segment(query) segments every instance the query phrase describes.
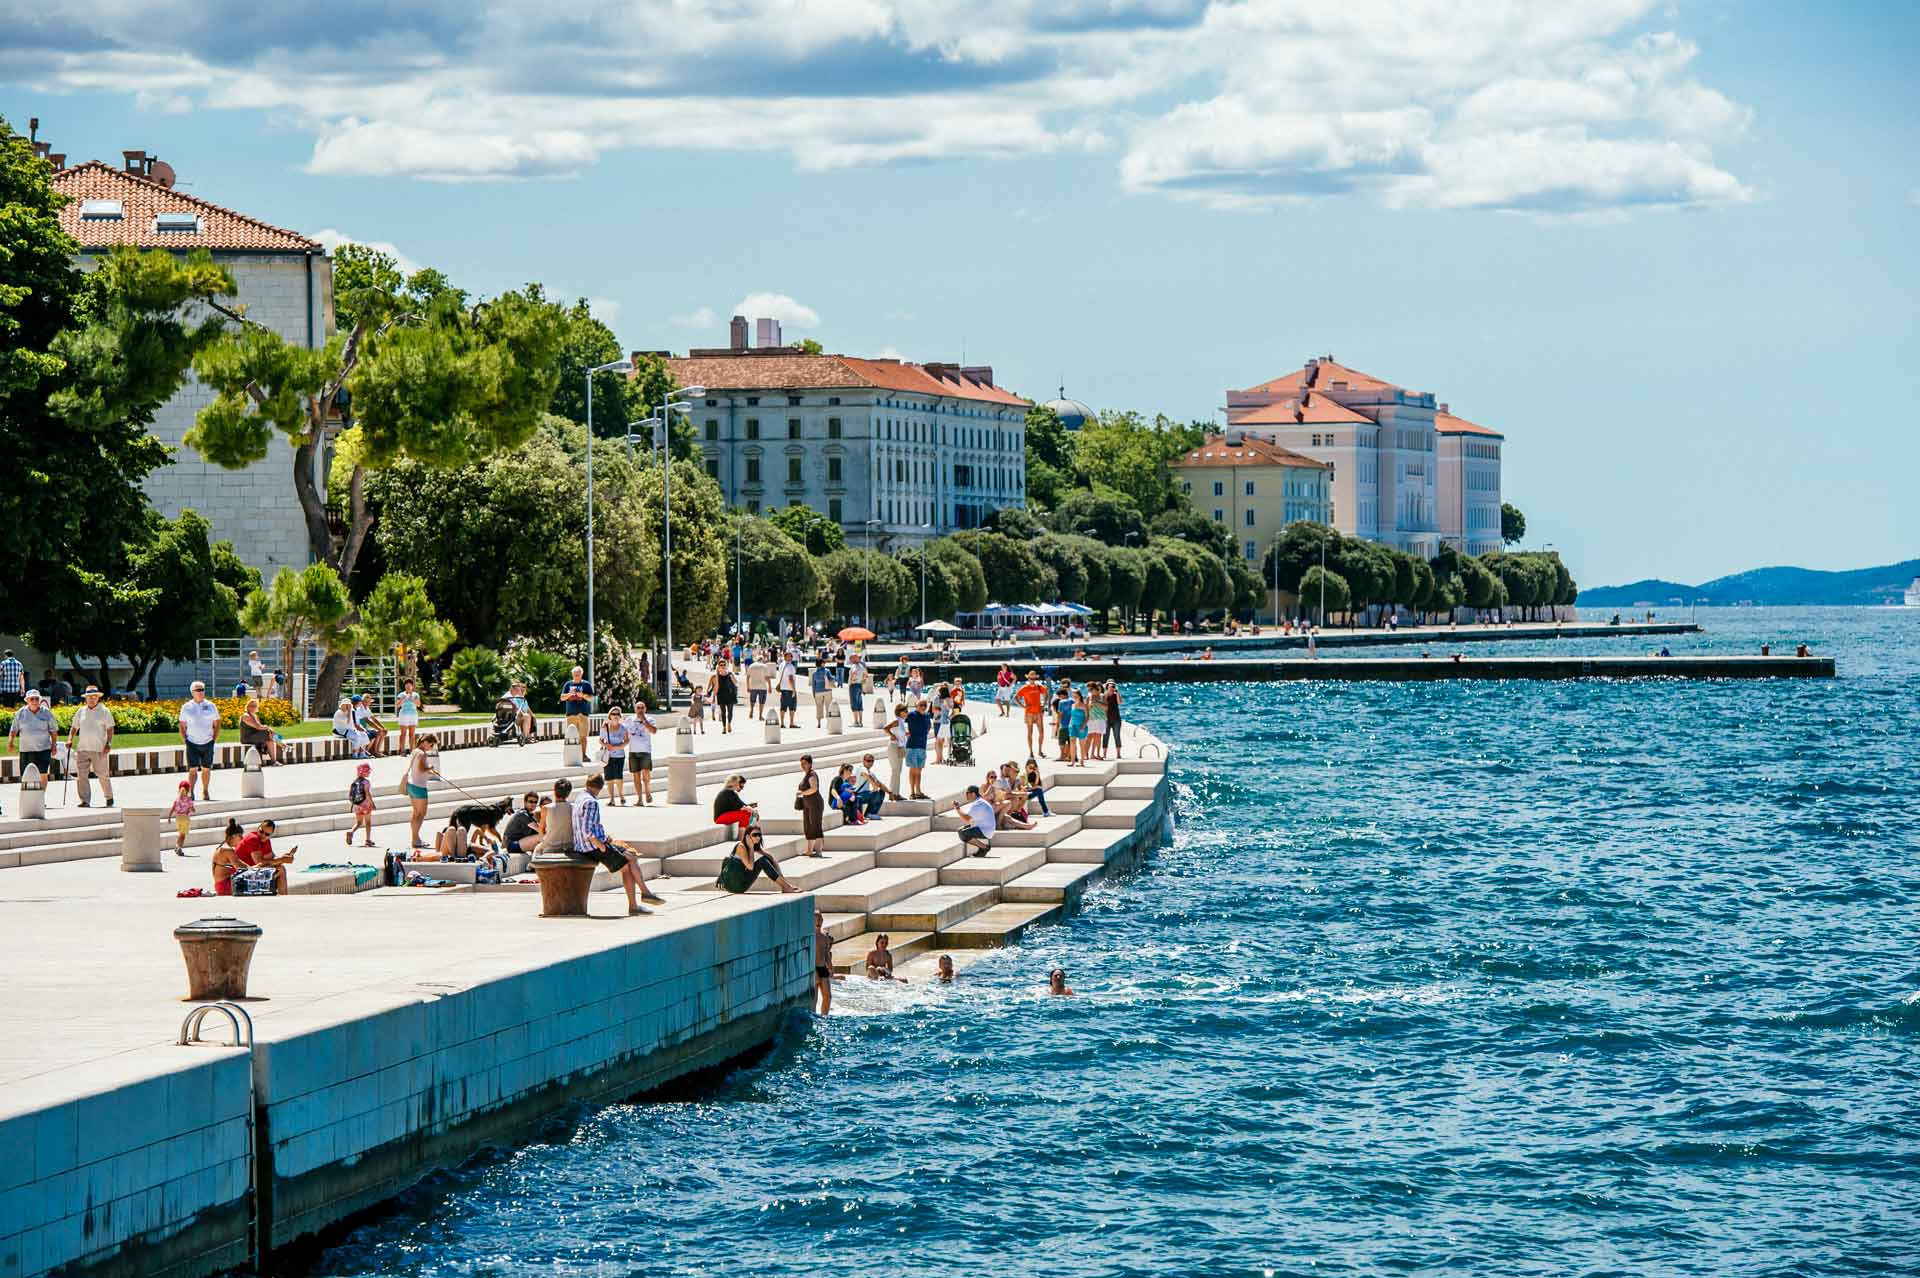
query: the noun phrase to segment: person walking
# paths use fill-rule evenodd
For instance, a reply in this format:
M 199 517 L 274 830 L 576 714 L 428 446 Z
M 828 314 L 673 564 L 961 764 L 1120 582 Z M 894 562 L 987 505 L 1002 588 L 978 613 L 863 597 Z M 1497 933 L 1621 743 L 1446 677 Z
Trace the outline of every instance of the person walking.
M 566 723 L 575 728 L 578 742 L 584 752 L 588 736 L 588 723 L 595 691 L 592 684 L 585 680 L 583 668 L 577 665 L 571 669 L 569 679 L 562 687 L 561 700 Z
M 854 728 L 863 728 L 864 698 L 870 675 L 863 655 L 857 648 L 847 670 L 847 686 L 849 706 Z
M 996 684 L 994 696 L 994 702 L 1000 717 L 1008 717 L 1011 712 L 1014 699 L 1015 677 L 1009 664 L 1003 662 L 996 676 Z
M 1047 699 L 1044 687 L 1040 684 L 1038 672 L 1030 670 L 1027 674 L 1024 682 L 1014 694 L 1014 698 L 1022 708 L 1026 739 L 1026 749 L 1030 755 L 1042 754 L 1044 750 L 1045 733 L 1044 714 Z
M 90 807 L 90 776 L 99 779 L 106 807 L 114 807 L 110 748 L 115 729 L 112 711 L 102 704 L 100 689 L 90 684 L 85 687 L 82 707 L 76 711 L 70 723 L 68 745 L 79 795 L 79 807 Z
M 437 750 L 437 736 L 431 732 L 420 736 L 409 758 L 404 783 L 406 795 L 410 803 L 410 848 L 424 848 L 428 846 L 421 836 L 421 827 L 427 813 L 431 792 L 428 784 L 437 774 L 431 766 L 430 755 Z
M 221 728 L 220 710 L 207 696 L 204 682 L 196 680 L 190 685 L 190 699 L 182 704 L 178 714 L 181 736 L 186 748 L 187 778 L 190 784 L 198 771 L 202 798 L 210 800 L 210 778 Z
M 26 687 L 25 668 L 10 648 L 0 658 L 0 705 L 15 707 L 21 705 Z
M 805 854 L 811 857 L 824 857 L 824 822 L 825 800 L 811 755 L 805 755 L 799 761 L 803 774 L 796 791 L 795 808 L 801 812 L 806 850 Z
M 738 682 L 727 657 L 722 656 L 718 661 L 708 682 L 709 697 L 716 710 L 723 735 L 731 732 L 738 699 Z
M 653 738 L 657 727 L 647 714 L 644 704 L 637 704 L 627 724 L 630 735 L 627 757 L 626 770 L 633 780 L 637 799 L 641 806 L 651 805 L 651 773 L 653 769 Z
M 776 673 L 775 667 L 769 662 L 763 649 L 756 649 L 752 654 L 751 662 L 746 668 L 745 681 L 749 699 L 749 719 L 764 720 L 769 691 Z
M 833 677 L 832 672 L 825 659 L 817 659 L 810 675 L 810 682 L 816 719 L 816 729 L 821 727 L 827 714 L 833 707 Z
M 611 795 L 609 802 L 616 806 L 625 806 L 625 773 L 631 730 L 623 720 L 620 706 L 610 706 L 606 713 L 600 733 L 603 774 Z
M 797 729 L 797 707 L 798 673 L 793 651 L 790 647 L 785 654 L 776 677 L 778 694 L 778 708 L 781 727 Z
M 37 687 L 24 691 L 24 706 L 14 712 L 9 734 L 9 745 L 17 744 L 22 777 L 28 765 L 38 768 L 43 786 L 51 778 L 54 745 L 58 732 L 56 721 Z

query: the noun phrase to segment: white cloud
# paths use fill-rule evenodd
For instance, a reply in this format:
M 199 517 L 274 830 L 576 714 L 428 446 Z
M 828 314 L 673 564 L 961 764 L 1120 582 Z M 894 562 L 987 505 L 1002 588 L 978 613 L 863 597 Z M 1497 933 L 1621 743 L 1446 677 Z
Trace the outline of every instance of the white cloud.
M 394 257 L 397 266 L 403 275 L 409 276 L 421 269 L 420 264 L 409 257 L 391 242 L 361 239 L 330 227 L 314 233 L 312 237 L 323 245 L 329 254 L 336 253 L 342 245 L 353 243 Z
M 881 347 L 871 358 L 879 359 L 905 360 L 905 357 L 899 349 L 889 344 Z
M 707 306 L 700 306 L 691 312 L 670 316 L 670 322 L 677 326 L 692 329 L 711 329 L 718 323 L 718 316 L 712 308 Z
M 568 177 L 613 154 L 646 148 L 783 152 L 802 170 L 1116 149 L 1125 190 L 1240 209 L 1356 195 L 1394 205 L 1584 213 L 1592 209 L 1716 205 L 1752 198 L 1750 188 L 1715 160 L 1712 146 L 1745 130 L 1751 112 L 1695 78 L 1696 46 L 1653 24 L 1673 17 L 1664 0 L 742 0 L 680 0 L 567 16 L 536 0 L 436 0 L 356 6 L 353 24 L 323 8 L 280 11 L 237 0 L 90 0 L 48 20 L 44 0 L 0 0 L 0 28 L 28 33 L 0 55 L 0 78 L 51 90 L 126 91 L 151 110 L 204 106 L 266 113 L 312 135 L 311 173 L 463 182 Z
M 587 302 L 589 311 L 592 316 L 610 328 L 616 327 L 623 305 L 617 300 L 601 297 L 588 297 Z
M 762 291 L 748 294 L 735 304 L 730 313 L 747 317 L 750 321 L 757 318 L 771 318 L 780 321 L 782 327 L 804 330 L 817 328 L 821 320 L 817 312 L 786 294 Z

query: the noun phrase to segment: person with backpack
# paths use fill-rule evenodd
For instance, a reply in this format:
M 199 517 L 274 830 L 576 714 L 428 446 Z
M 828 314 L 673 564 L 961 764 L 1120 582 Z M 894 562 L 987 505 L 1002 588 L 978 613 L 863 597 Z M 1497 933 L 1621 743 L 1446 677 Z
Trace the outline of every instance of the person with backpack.
M 353 818 L 347 841 L 348 847 L 352 846 L 355 833 L 364 833 L 364 847 L 373 848 L 372 830 L 375 806 L 372 784 L 370 778 L 371 769 L 369 764 L 363 762 L 357 766 L 355 778 L 349 784 L 347 798 Z

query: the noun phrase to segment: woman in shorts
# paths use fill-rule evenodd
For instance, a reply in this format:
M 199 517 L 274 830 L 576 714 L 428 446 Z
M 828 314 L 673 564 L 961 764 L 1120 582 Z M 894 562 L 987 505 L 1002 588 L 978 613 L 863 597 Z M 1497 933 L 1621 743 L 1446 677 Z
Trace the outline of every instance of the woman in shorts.
M 625 806 L 625 771 L 629 741 L 632 735 L 631 730 L 623 718 L 620 706 L 609 706 L 600 733 L 603 757 L 603 772 L 610 794 L 609 803 Z
M 417 738 L 415 746 L 409 757 L 405 779 L 405 791 L 410 803 L 410 848 L 421 849 L 429 846 L 421 836 L 421 827 L 427 813 L 430 796 L 429 782 L 436 774 L 430 763 L 430 756 L 437 751 L 437 736 L 429 733 Z
M 419 723 L 420 703 L 414 679 L 405 679 L 395 702 L 395 715 L 399 733 L 399 749 L 407 753 L 412 750 Z

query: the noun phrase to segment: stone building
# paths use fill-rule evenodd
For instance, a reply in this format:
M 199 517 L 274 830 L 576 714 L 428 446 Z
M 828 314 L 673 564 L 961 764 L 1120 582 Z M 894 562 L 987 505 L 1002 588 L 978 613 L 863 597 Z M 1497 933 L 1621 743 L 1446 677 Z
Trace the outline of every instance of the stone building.
M 176 190 L 172 167 L 142 151 L 126 151 L 120 168 L 95 160 L 67 167 L 57 164 L 51 185 L 71 201 L 60 211 L 61 227 L 79 243 L 83 269 L 118 244 L 177 252 L 205 249 L 234 277 L 238 294 L 226 303 L 296 344 L 315 349 L 324 344 L 333 328 L 331 261 L 320 242 Z M 158 412 L 150 430 L 172 451 L 173 463 L 156 471 L 145 483 L 153 507 L 170 518 L 190 506 L 210 521 L 215 538 L 232 540 L 240 556 L 269 579 L 280 566 L 304 567 L 310 560 L 304 521 L 291 485 L 292 447 L 277 432 L 265 459 L 241 470 L 229 470 L 205 461 L 181 441 L 212 394 L 192 378 Z
M 1258 571 L 1268 549 L 1289 524 L 1302 520 L 1327 523 L 1330 515 L 1330 466 L 1259 438 L 1235 432 L 1213 436 L 1169 465 L 1195 509 L 1232 530 L 1239 555 Z
M 1030 402 L 994 384 L 992 368 L 808 353 L 796 347 L 745 347 L 736 328 L 734 346 L 695 350 L 667 361 L 679 384 L 706 388 L 692 403 L 691 418 L 707 467 L 731 505 L 755 514 L 792 503 L 809 505 L 840 524 L 852 545 L 911 544 L 957 529 L 978 527 L 999 506 L 1025 506 L 1025 415 Z
M 1452 415 L 1447 403 L 1440 403 L 1435 414 L 1438 466 L 1438 520 L 1441 539 L 1475 555 L 1503 549 L 1501 510 L 1501 454 L 1505 438 L 1499 432 Z

